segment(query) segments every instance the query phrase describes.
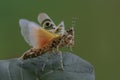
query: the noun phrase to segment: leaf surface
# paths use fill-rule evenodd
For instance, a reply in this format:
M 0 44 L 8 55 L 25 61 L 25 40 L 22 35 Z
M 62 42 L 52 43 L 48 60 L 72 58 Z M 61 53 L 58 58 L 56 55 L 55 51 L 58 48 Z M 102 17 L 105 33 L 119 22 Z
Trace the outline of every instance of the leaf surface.
M 38 57 L 25 60 L 22 60 L 18 58 L 7 60 L 0 60 L 0 80 L 95 80 L 94 72 L 94 68 L 93 67 L 90 63 L 75 55 L 71 53 L 63 52 L 61 56 L 61 54 L 57 53 L 47 53 L 42 55 Z M 62 71 L 61 63 L 61 59 L 63 62 L 64 71 L 63 69 Z M 62 55 L 62 58 L 61 57 Z

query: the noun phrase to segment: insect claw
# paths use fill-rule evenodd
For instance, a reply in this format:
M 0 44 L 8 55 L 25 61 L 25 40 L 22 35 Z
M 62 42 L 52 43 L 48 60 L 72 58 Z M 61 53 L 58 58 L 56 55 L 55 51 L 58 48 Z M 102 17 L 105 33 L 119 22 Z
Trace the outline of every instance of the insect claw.
M 55 49 L 53 47 L 52 52 L 53 53 L 55 53 Z
M 23 56 L 22 56 L 17 59 L 19 60 L 23 60 Z
M 44 71 L 46 64 L 47 63 L 44 63 L 42 69 L 42 71 Z
M 70 50 L 73 51 L 72 46 L 70 46 Z
M 47 61 L 48 63 L 48 58 L 44 63 L 41 70 L 44 71 L 46 66 Z

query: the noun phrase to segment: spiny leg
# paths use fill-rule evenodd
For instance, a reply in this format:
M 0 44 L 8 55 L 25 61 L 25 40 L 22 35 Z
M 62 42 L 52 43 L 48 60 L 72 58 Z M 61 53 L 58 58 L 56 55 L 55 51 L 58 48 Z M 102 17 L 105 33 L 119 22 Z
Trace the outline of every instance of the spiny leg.
M 47 61 L 48 63 L 48 58 L 44 63 L 42 67 L 42 70 L 43 72 L 46 66 Z
M 59 46 L 57 46 L 57 51 L 60 57 L 60 61 L 61 69 L 64 70 L 63 61 L 62 53 L 59 49 Z
M 71 50 L 69 51 L 73 51 L 73 45 L 69 44 L 67 44 L 67 47 Z
M 42 66 L 41 71 L 44 71 L 47 63 L 49 61 L 48 58 L 44 58 Z M 40 59 L 42 58 L 40 57 L 39 57 Z M 41 54 L 42 54 L 42 53 L 41 52 Z
M 52 48 L 52 53 L 55 53 L 55 48 Z
M 23 53 L 23 54 L 19 59 L 23 60 L 27 58 L 25 57 L 29 57 L 27 56 L 31 53 L 31 49 L 27 51 Z

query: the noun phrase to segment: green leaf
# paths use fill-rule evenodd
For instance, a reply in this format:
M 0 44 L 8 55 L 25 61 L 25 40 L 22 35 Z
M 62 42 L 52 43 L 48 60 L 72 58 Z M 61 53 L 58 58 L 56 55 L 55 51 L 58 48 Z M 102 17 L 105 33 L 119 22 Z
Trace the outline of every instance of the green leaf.
M 18 58 L 7 60 L 0 60 L 0 80 L 95 80 L 94 76 L 94 72 L 93 67 L 91 64 L 79 57 L 73 54 L 69 53 L 62 52 L 62 59 L 60 53 L 47 53 L 42 55 L 38 57 L 25 60 L 20 60 L 22 59 Z M 61 59 L 62 60 L 64 71 L 62 68 Z

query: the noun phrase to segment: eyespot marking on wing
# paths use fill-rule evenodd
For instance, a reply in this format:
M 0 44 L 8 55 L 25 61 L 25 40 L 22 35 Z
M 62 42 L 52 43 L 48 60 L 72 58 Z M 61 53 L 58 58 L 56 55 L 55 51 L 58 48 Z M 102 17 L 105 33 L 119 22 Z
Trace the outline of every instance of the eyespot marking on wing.
M 45 13 L 40 13 L 38 16 L 38 21 L 43 28 L 50 31 L 54 30 L 56 27 L 56 26 L 50 17 Z

